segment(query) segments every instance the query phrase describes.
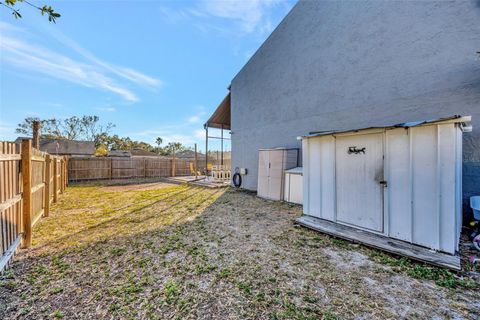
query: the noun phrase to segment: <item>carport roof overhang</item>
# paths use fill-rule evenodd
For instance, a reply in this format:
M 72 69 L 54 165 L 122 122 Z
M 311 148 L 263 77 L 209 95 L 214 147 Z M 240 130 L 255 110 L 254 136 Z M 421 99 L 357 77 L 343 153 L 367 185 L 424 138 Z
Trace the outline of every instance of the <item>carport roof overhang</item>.
M 231 95 L 229 92 L 220 104 L 215 111 L 204 125 L 205 128 L 216 128 L 230 130 L 231 128 Z

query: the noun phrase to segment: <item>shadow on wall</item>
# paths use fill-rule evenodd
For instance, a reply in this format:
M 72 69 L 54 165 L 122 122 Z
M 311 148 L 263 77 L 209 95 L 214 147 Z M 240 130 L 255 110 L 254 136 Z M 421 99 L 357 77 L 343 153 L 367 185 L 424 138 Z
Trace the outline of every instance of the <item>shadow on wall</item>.
M 480 137 L 477 133 L 472 135 L 464 136 L 463 143 L 463 183 L 463 213 L 464 223 L 467 223 L 473 219 L 473 213 L 470 207 L 470 197 L 473 196 L 480 195 Z M 472 88 L 479 89 L 480 87 L 480 77 L 476 82 L 472 83 Z M 480 70 L 480 46 L 477 51 L 479 57 L 479 69 L 476 71 Z M 480 10 L 480 0 L 475 0 L 476 5 Z

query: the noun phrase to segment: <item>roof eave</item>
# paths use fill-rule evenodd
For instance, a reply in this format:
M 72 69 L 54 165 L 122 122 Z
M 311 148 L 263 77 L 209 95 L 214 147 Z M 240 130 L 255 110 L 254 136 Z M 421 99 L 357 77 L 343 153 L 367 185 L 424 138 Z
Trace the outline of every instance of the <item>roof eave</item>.
M 336 130 L 310 132 L 309 134 L 297 137 L 300 140 L 306 138 L 316 137 L 339 134 L 354 133 L 368 130 L 381 129 L 409 128 L 412 127 L 431 125 L 435 124 L 458 123 L 462 123 L 465 132 L 471 131 L 471 126 L 467 124 L 471 123 L 471 116 L 465 116 L 455 115 L 455 116 L 433 120 L 429 120 L 416 122 L 409 122 L 392 125 L 372 127 L 344 130 L 334 131 Z

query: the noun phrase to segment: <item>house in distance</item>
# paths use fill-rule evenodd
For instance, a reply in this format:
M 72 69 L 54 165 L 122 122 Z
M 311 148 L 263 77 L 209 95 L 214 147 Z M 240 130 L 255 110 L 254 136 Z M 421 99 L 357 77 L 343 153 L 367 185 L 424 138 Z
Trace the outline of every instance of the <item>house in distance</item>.
M 92 141 L 84 141 L 61 139 L 40 139 L 40 151 L 46 152 L 52 155 L 66 156 L 71 157 L 92 157 L 95 152 L 95 143 Z M 29 138 L 20 137 L 15 140 L 15 144 L 21 144 L 21 141 L 25 139 L 31 139 Z

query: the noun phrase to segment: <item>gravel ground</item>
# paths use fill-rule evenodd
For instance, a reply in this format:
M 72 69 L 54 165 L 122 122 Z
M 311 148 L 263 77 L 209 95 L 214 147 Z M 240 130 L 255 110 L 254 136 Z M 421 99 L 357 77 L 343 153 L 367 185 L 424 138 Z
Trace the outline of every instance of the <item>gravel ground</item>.
M 54 318 L 77 319 L 357 319 L 476 319 L 480 318 L 479 285 L 478 280 L 386 254 L 324 235 L 295 225 L 293 220 L 301 214 L 301 207 L 284 203 L 265 201 L 252 194 L 228 189 L 209 189 L 184 185 L 157 184 L 140 187 L 108 187 L 89 185 L 69 187 L 58 203 L 54 205 L 50 217 L 42 219 L 34 229 L 34 247 L 19 253 L 13 266 L 0 281 L 0 319 L 33 319 Z

